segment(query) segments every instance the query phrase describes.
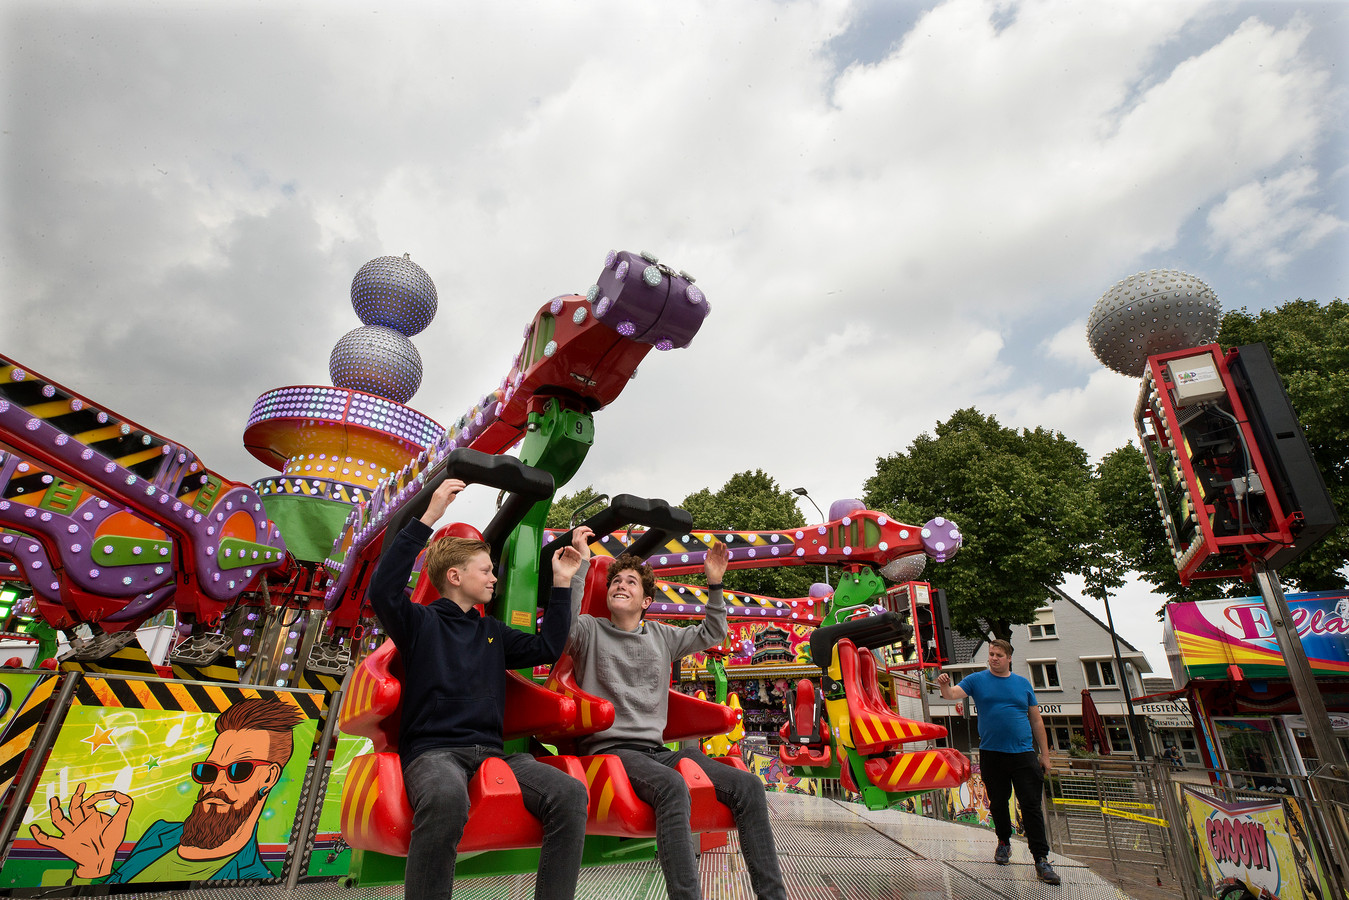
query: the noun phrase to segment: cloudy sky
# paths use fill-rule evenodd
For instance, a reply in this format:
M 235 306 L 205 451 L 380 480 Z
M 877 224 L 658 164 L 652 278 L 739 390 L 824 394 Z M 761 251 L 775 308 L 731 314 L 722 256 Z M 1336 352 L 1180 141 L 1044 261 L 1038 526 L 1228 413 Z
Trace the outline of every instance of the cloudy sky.
M 242 427 L 255 397 L 276 386 L 327 382 L 330 347 L 359 323 L 347 299 L 351 276 L 371 257 L 408 253 L 437 283 L 440 315 L 417 338 L 426 376 L 411 405 L 448 424 L 503 377 L 531 315 L 552 296 L 586 290 L 610 249 L 648 250 L 697 276 L 714 309 L 691 348 L 649 356 L 623 396 L 596 417 L 596 446 L 572 486 L 677 499 L 745 469 L 764 468 L 784 487 L 806 486 L 819 504 L 859 494 L 878 457 L 898 451 L 960 407 L 975 406 L 1012 426 L 1058 428 L 1098 457 L 1131 439 L 1136 383 L 1097 364 L 1083 340 L 1087 312 L 1115 281 L 1146 268 L 1180 268 L 1209 282 L 1227 309 L 1345 297 L 1349 273 L 1349 79 L 1341 62 L 1349 36 L 1349 3 L 1028 0 L 689 2 L 390 3 L 386 2 L 40 2 L 11 0 L 0 9 L 3 91 L 0 349 L 35 370 L 196 451 L 217 471 L 244 482 L 269 473 L 241 447 Z M 1153 597 L 1131 589 L 1114 606 L 1122 632 L 1164 669 Z M 486 519 L 491 497 L 464 498 L 465 519 Z

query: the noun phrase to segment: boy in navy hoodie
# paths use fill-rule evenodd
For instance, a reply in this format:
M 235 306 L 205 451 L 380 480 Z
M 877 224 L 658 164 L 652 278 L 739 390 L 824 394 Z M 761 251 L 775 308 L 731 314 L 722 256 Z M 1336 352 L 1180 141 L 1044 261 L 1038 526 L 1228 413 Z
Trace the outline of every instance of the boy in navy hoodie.
M 587 806 L 586 788 L 580 781 L 525 754 L 504 754 L 502 734 L 506 670 L 553 663 L 562 652 L 570 623 L 570 582 L 582 559 L 575 546 L 562 547 L 552 559 L 552 593 L 537 635 L 518 631 L 493 618 L 481 616 L 474 607 L 491 600 L 496 579 L 487 543 L 446 536 L 430 546 L 422 571 L 442 596 L 425 607 L 410 602 L 404 593 L 413 565 L 436 523 L 465 483 L 451 478 L 438 487 L 421 519 L 408 522 L 382 557 L 371 581 L 369 595 L 374 611 L 399 650 L 405 672 L 399 750 L 406 792 L 414 813 L 405 880 L 405 898 L 451 898 L 456 853 L 469 813 L 468 783 L 486 757 L 504 758 L 519 782 L 524 806 L 543 823 L 543 839 L 535 891 L 535 900 L 572 900 L 582 857 Z

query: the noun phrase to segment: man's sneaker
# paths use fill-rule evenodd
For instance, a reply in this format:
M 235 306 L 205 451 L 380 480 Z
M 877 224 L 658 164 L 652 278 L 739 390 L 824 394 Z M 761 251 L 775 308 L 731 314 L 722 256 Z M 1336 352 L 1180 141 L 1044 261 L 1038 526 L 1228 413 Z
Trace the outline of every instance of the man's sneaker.
M 1008 865 L 1010 858 L 1010 854 L 1011 850 L 1010 843 L 1006 842 L 999 842 L 996 848 L 994 858 L 995 863 L 999 865 Z
M 1035 868 L 1038 879 L 1049 884 L 1057 885 L 1061 883 L 1061 878 L 1054 870 L 1046 857 L 1042 857 L 1035 860 Z

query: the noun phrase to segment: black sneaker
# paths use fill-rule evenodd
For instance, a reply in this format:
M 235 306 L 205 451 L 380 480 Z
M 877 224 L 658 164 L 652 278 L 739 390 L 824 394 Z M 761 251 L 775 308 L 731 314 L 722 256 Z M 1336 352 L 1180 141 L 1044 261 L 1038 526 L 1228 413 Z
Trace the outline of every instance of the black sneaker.
M 1035 868 L 1038 879 L 1049 884 L 1057 885 L 1061 883 L 1061 878 L 1054 870 L 1046 857 L 1042 857 L 1035 860 Z
M 995 863 L 999 865 L 1009 865 L 1011 847 L 1009 842 L 999 842 L 996 848 L 994 858 Z

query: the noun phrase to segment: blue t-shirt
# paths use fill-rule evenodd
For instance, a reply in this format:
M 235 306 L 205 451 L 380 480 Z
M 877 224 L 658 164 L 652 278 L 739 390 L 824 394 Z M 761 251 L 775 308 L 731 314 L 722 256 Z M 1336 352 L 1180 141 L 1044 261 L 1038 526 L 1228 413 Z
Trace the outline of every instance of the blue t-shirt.
M 1029 707 L 1039 706 L 1032 686 L 1023 676 L 1013 673 L 999 678 L 986 669 L 964 677 L 958 684 L 977 704 L 978 724 L 981 750 L 1014 753 L 1034 751 L 1034 742 L 1028 714 Z

